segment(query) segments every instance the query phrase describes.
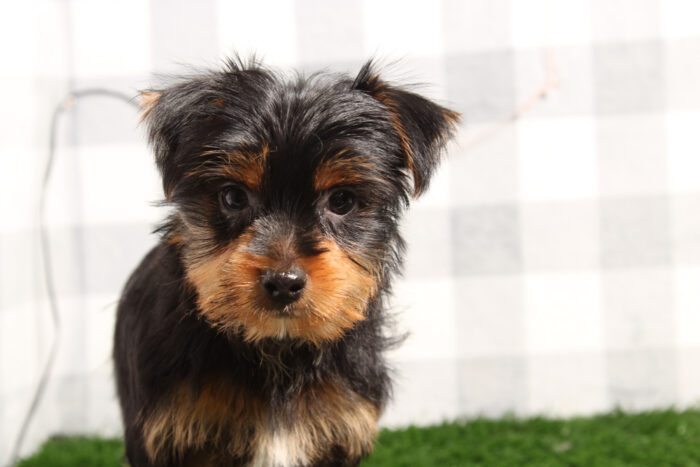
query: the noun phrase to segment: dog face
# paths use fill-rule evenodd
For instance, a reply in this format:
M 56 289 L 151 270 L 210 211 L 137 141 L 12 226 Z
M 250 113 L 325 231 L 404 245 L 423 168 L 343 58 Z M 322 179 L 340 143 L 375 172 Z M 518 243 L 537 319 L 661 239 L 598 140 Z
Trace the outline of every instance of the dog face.
M 265 338 L 302 340 L 317 345 L 337 339 L 365 317 L 367 309 L 398 266 L 399 237 L 396 222 L 411 196 L 419 193 L 426 187 L 458 115 L 410 92 L 390 86 L 380 80 L 368 62 L 355 79 L 329 74 L 287 78 L 257 65 L 229 62 L 226 70 L 195 77 L 159 91 L 144 93 L 142 105 L 168 201 L 176 210 L 163 231 L 169 241 L 179 248 L 189 284 L 196 290 L 199 310 L 211 325 L 255 343 Z

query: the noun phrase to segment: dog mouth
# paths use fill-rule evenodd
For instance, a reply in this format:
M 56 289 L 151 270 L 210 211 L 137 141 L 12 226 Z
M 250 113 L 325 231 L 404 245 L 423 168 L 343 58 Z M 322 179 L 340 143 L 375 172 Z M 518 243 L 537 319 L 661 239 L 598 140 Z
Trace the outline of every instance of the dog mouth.
M 294 304 L 288 304 L 284 305 L 271 303 L 266 303 L 261 307 L 261 311 L 275 318 L 292 320 L 303 317 L 304 313 L 302 309 L 301 311 L 298 306 Z

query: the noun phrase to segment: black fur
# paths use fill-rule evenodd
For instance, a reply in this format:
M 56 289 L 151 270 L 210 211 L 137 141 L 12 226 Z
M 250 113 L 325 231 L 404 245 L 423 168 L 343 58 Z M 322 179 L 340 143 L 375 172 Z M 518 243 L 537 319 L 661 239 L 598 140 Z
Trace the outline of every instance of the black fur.
M 261 395 L 274 413 L 284 413 L 308 386 L 330 380 L 339 381 L 381 411 L 390 395 L 390 383 L 382 352 L 392 340 L 385 335 L 383 301 L 393 274 L 399 269 L 403 244 L 396 224 L 412 193 L 425 189 L 457 115 L 410 92 L 382 83 L 368 63 L 355 79 L 330 73 L 288 78 L 254 63 L 229 62 L 224 70 L 186 79 L 161 90 L 145 110 L 145 119 L 168 201 L 175 211 L 160 230 L 163 239 L 145 258 L 127 283 L 118 309 L 114 353 L 118 391 L 125 428 L 127 458 L 132 465 L 185 465 L 198 453 L 168 454 L 154 462 L 145 454 L 141 420 L 178 385 L 187 384 L 196 395 L 202 381 L 220 377 Z M 197 292 L 186 276 L 186 265 L 218 253 L 251 227 L 255 233 L 249 249 L 264 256 L 283 232 L 291 232 L 298 255 L 311 258 L 324 252 L 319 241 L 329 239 L 362 264 L 379 270 L 379 291 L 366 306 L 365 318 L 338 338 L 320 345 L 293 338 L 267 338 L 251 343 L 239 335 L 219 331 L 199 313 Z M 314 191 L 314 171 L 327 156 L 343 151 L 350 158 L 360 154 L 365 159 L 366 183 L 350 186 L 358 202 L 352 213 L 338 220 L 323 214 L 328 194 Z M 222 209 L 218 193 L 232 182 L 211 169 L 227 163 L 225 154 L 232 151 L 255 151 L 264 146 L 270 149 L 259 189 L 247 210 L 233 214 Z M 360 458 L 349 458 L 339 446 L 329 446 L 318 465 L 354 465 Z M 217 462 L 245 466 L 251 456 L 232 457 L 222 453 Z M 210 233 L 193 241 L 187 231 L 197 227 Z

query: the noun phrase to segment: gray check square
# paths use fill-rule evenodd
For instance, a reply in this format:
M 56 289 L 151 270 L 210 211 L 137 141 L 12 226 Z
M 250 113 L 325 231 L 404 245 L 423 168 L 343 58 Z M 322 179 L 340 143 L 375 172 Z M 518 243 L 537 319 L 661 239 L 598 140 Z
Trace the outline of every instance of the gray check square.
M 450 102 L 454 103 L 457 110 L 463 113 L 463 119 L 467 124 L 477 122 L 500 120 L 510 115 L 515 110 L 515 59 L 513 51 L 508 49 L 502 49 L 485 52 L 466 54 L 453 55 L 446 57 L 446 68 L 447 96 Z
M 623 409 L 636 411 L 654 408 L 672 406 L 675 402 L 678 390 L 676 380 L 676 351 L 663 349 L 651 349 L 647 350 L 610 351 L 607 356 L 607 369 L 610 398 Z
M 456 380 L 457 367 L 452 359 L 435 359 L 403 361 L 396 361 L 392 362 L 397 390 L 397 396 L 391 403 L 383 422 L 392 425 L 402 425 L 415 424 L 417 420 L 424 420 L 426 416 L 433 423 L 438 423 L 445 419 L 454 409 L 457 405 L 458 387 Z M 417 400 L 425 401 L 425 405 L 412 404 Z M 400 411 L 394 408 L 401 407 Z
M 615 268 L 661 266 L 670 264 L 672 249 L 670 241 L 670 217 L 667 198 L 662 196 L 642 196 L 625 198 L 605 199 L 601 201 L 600 235 L 601 249 L 601 263 L 604 268 Z
M 15 304 L 30 302 L 40 292 L 32 261 L 27 261 L 27 257 L 31 259 L 36 252 L 36 241 L 34 236 L 16 232 L 0 232 L 0 272 L 0 312 L 11 309 Z
M 690 194 L 686 195 L 678 195 L 671 198 L 672 226 L 672 241 L 674 249 L 674 263 L 680 265 L 700 265 L 700 214 L 700 195 L 696 194 Z
M 62 426 L 87 426 L 88 420 L 88 413 L 84 409 L 86 403 L 89 399 L 89 389 L 88 380 L 80 374 L 72 374 L 64 376 L 55 377 L 50 388 L 47 399 L 54 405 L 62 407 L 64 416 L 60 420 Z M 78 349 L 78 347 L 84 347 L 83 339 L 73 339 L 64 344 L 63 352 L 78 361 L 83 360 L 86 354 L 85 349 Z
M 516 85 L 517 99 L 519 103 L 525 102 L 548 80 L 546 60 L 548 51 L 553 54 L 554 70 L 558 79 L 558 85 L 547 93 L 544 99 L 539 100 L 535 106 L 528 110 L 528 117 L 589 115 L 593 110 L 593 96 L 591 48 L 578 46 L 557 48 L 550 51 L 541 48 L 519 50 L 516 56 L 516 71 L 517 78 Z
M 482 274 L 486 273 L 509 274 L 520 272 L 522 268 L 522 258 L 520 240 L 520 222 L 518 209 L 514 206 L 504 205 L 461 207 L 454 210 L 452 218 L 452 231 L 454 255 L 453 262 L 453 271 L 458 275 Z
M 415 209 L 408 213 L 403 222 L 402 231 L 405 232 L 404 239 L 407 243 L 408 247 L 404 270 L 408 277 L 426 279 L 446 278 L 450 276 L 452 271 L 450 240 L 450 212 L 446 209 Z
M 662 43 L 656 39 L 647 41 L 627 43 L 599 44 L 593 46 L 593 71 L 595 108 L 599 114 L 631 113 L 659 111 L 664 108 L 666 101 L 666 82 L 664 68 L 664 56 Z
M 55 272 L 60 270 L 60 274 L 54 274 L 54 286 L 57 296 L 79 296 L 86 293 L 85 286 L 85 276 L 83 250 L 83 245 L 82 228 L 78 226 L 69 227 L 53 228 L 49 233 L 49 240 L 51 243 L 51 261 Z
M 597 268 L 600 260 L 599 245 L 599 221 L 598 204 L 593 201 L 572 201 L 566 202 L 526 204 L 521 208 L 522 230 L 522 243 L 524 266 L 528 271 L 559 271 L 589 269 Z
M 457 364 L 458 389 L 460 413 L 471 416 L 479 416 L 498 417 L 508 413 L 523 413 L 527 410 L 528 392 L 528 370 L 527 359 L 522 356 L 497 357 L 459 360 Z

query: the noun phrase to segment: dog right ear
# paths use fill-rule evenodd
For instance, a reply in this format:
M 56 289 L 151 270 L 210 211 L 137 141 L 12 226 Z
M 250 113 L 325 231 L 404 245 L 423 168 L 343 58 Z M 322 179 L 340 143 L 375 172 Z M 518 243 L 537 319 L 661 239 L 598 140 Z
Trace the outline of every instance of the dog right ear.
M 192 155 L 201 149 L 202 140 L 208 140 L 221 128 L 222 122 L 227 119 L 225 101 L 215 80 L 208 77 L 203 77 L 180 82 L 160 90 L 147 90 L 140 94 L 141 121 L 146 125 L 149 144 L 153 149 L 157 166 L 161 174 L 166 200 L 170 201 L 175 190 L 175 186 L 182 177 Z
M 156 163 L 162 178 L 166 199 L 170 202 L 176 175 L 168 167 L 167 161 L 171 158 L 177 147 L 178 136 L 175 132 L 173 123 L 177 117 L 173 115 L 173 110 L 169 109 L 164 95 L 165 91 L 147 90 L 140 93 L 138 97 L 141 116 L 141 121 L 146 125 L 149 144 L 153 149 Z
M 159 91 L 143 91 L 139 93 L 138 99 L 139 103 L 138 104 L 141 114 L 141 120 L 143 121 L 147 119 L 148 115 L 157 103 L 163 93 Z
M 142 92 L 139 97 L 139 105 L 141 112 L 141 121 L 146 125 L 149 143 L 153 150 L 156 164 L 162 177 L 163 187 L 167 202 L 171 201 L 176 185 L 182 174 L 183 165 L 180 159 L 186 151 L 188 129 L 196 123 L 193 110 L 199 97 L 195 92 L 189 93 L 185 85 L 175 85 L 162 90 L 150 90 Z

